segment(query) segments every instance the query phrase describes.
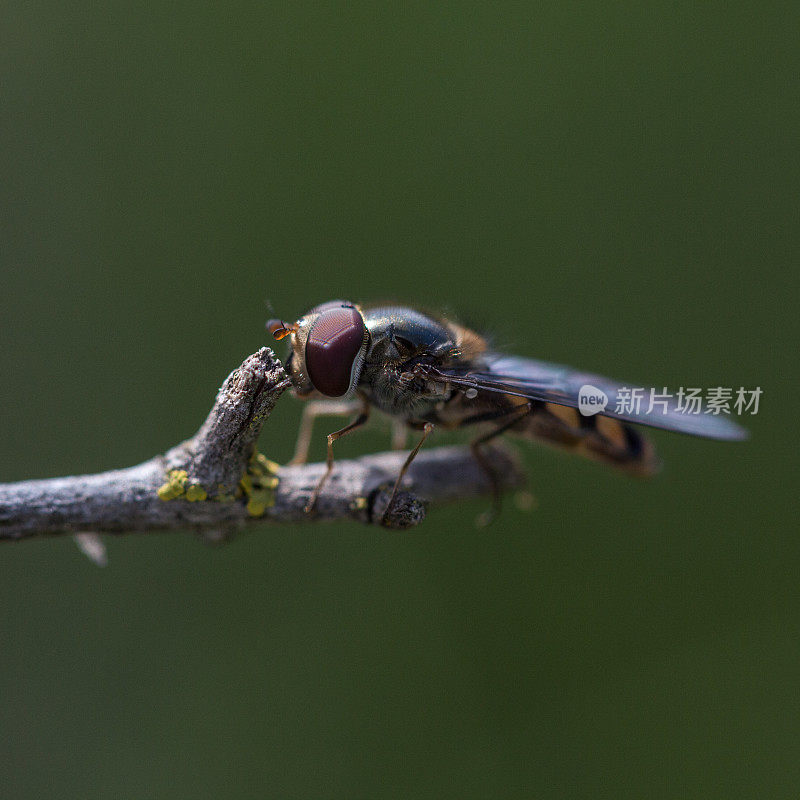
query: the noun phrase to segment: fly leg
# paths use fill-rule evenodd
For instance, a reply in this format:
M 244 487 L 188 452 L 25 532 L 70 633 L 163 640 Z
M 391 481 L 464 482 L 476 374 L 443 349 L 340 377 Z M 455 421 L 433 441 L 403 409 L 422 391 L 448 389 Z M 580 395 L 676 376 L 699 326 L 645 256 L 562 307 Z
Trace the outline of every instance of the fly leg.
M 490 508 L 477 518 L 476 524 L 481 527 L 489 525 L 499 513 L 502 503 L 502 497 L 500 487 L 500 482 L 496 473 L 489 463 L 482 451 L 483 446 L 512 427 L 523 418 L 529 414 L 532 408 L 532 404 L 528 402 L 503 413 L 497 417 L 511 417 L 496 428 L 472 441 L 470 445 L 473 456 L 481 469 L 489 480 L 492 494 L 492 502 Z
M 304 408 L 294 454 L 288 465 L 301 465 L 306 463 L 312 436 L 314 423 L 317 417 L 324 416 L 349 416 L 363 410 L 363 404 L 358 401 L 317 400 L 308 402 Z
M 392 418 L 392 431 L 391 446 L 393 450 L 400 450 L 405 449 L 407 438 L 407 428 L 405 422 L 396 418 Z
M 340 438 L 365 424 L 369 417 L 369 405 L 364 401 L 361 406 L 361 410 L 357 418 L 352 422 L 343 428 L 327 436 L 327 447 L 326 470 L 322 477 L 315 488 L 309 500 L 304 509 L 305 513 L 312 513 L 320 494 L 332 471 L 334 459 L 333 450 L 333 443 Z
M 389 510 L 392 504 L 403 479 L 410 465 L 418 453 L 428 436 L 434 430 L 434 425 L 429 422 L 425 422 L 423 429 L 423 435 L 415 447 L 409 454 L 404 463 L 393 486 L 382 520 L 385 521 Z

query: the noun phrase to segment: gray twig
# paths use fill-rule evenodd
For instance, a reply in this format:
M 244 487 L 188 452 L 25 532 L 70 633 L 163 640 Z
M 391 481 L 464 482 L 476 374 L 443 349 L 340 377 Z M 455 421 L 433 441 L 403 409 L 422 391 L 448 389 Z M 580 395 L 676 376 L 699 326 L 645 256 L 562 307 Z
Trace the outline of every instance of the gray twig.
M 141 532 L 194 528 L 212 540 L 223 540 L 227 533 L 248 523 L 348 519 L 403 529 L 418 524 L 425 516 L 425 501 L 447 501 L 487 493 L 491 487 L 466 447 L 444 447 L 421 452 L 411 466 L 404 484 L 383 521 L 383 514 L 392 484 L 402 465 L 406 453 L 388 452 L 338 462 L 312 516 L 302 511 L 324 468 L 324 464 L 278 467 L 257 454 L 256 443 L 262 427 L 279 397 L 290 386 L 282 367 L 270 349 L 263 348 L 250 357 L 226 379 L 204 424 L 193 438 L 137 466 L 95 474 L 0 484 L 0 539 L 11 540 L 38 535 Z M 524 478 L 516 460 L 506 449 L 492 448 L 486 454 L 504 489 L 520 486 Z

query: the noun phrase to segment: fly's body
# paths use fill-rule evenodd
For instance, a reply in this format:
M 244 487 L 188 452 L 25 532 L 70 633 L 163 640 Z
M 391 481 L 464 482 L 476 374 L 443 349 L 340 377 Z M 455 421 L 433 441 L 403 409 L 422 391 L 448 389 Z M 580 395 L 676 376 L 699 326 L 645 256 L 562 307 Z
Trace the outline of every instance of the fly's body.
M 453 384 L 424 377 L 426 366 L 434 366 L 438 372 L 461 379 L 471 374 L 500 375 L 507 371 L 519 376 L 541 374 L 543 366 L 529 359 L 504 356 L 490 350 L 485 339 L 474 332 L 451 322 L 434 318 L 403 307 L 365 309 L 364 319 L 372 344 L 367 350 L 363 371 L 357 387 L 376 408 L 392 416 L 400 416 L 409 427 L 421 429 L 426 422 L 448 429 L 482 425 L 487 428 L 510 420 L 509 432 L 593 456 L 638 473 L 647 474 L 655 469 L 656 463 L 650 444 L 631 427 L 604 417 L 583 417 L 575 408 L 495 391 L 482 391 L 478 380 L 474 385 L 455 388 Z M 559 368 L 548 364 L 548 370 L 555 375 Z
M 457 343 L 453 332 L 444 324 L 413 310 L 399 307 L 383 307 L 364 310 L 364 320 L 370 339 L 357 389 L 379 410 L 410 423 L 430 414 L 438 404 L 446 401 L 452 393 L 447 387 L 427 381 L 411 373 L 409 368 L 415 358 L 433 359 L 443 363 L 453 360 L 457 351 Z
M 351 409 L 360 412 L 352 424 L 328 436 L 328 470 L 307 504 L 311 511 L 333 465 L 332 442 L 367 421 L 371 407 L 378 409 L 409 428 L 423 431 L 422 439 L 410 455 L 396 483 L 395 492 L 408 465 L 434 426 L 449 429 L 480 426 L 484 432 L 471 443 L 477 461 L 491 474 L 481 454 L 481 446 L 505 431 L 564 448 L 640 475 L 653 474 L 658 464 L 651 444 L 632 424 L 642 424 L 710 438 L 734 440 L 744 438 L 746 433 L 728 419 L 714 415 L 687 415 L 671 403 L 654 412 L 643 410 L 617 413 L 617 394 L 622 385 L 599 376 L 544 362 L 494 352 L 482 336 L 449 320 L 402 306 L 361 307 L 345 301 L 334 301 L 314 308 L 294 324 L 271 320 L 267 329 L 278 339 L 290 336 L 291 352 L 286 364 L 296 394 L 303 399 L 337 399 L 337 410 Z M 587 387 L 603 392 L 609 402 L 598 414 L 585 415 L 578 412 L 580 391 Z M 309 421 L 300 437 L 295 463 L 305 460 L 313 416 L 330 412 L 331 405 L 311 403 Z

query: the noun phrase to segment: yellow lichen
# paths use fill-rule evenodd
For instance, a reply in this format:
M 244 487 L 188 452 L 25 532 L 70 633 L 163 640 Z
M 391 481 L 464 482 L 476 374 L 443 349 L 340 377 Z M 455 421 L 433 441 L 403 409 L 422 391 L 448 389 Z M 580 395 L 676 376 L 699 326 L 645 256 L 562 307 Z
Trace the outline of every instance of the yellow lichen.
M 166 483 L 158 488 L 157 493 L 158 497 L 163 501 L 168 501 L 174 499 L 180 495 L 171 484 Z
M 167 483 L 163 484 L 157 491 L 158 497 L 165 502 L 179 497 L 184 494 L 188 476 L 186 470 L 172 470 L 167 473 Z
M 247 504 L 246 508 L 249 515 L 255 517 L 259 517 L 263 515 L 266 511 L 266 507 L 263 503 L 259 503 L 255 501 L 250 500 Z
M 185 499 L 191 502 L 202 501 L 207 499 L 207 492 L 200 484 L 193 484 L 187 487 L 185 495 Z
M 255 451 L 249 460 L 246 472 L 239 481 L 239 489 L 248 499 L 246 507 L 249 515 L 256 517 L 262 516 L 268 508 L 275 504 L 273 490 L 278 486 L 278 479 L 276 475 L 280 466 Z
M 261 453 L 255 452 L 249 461 L 252 463 L 256 463 L 263 468 L 266 473 L 276 475 L 280 469 L 280 465 L 275 462 L 268 459 Z
M 216 501 L 226 503 L 241 497 L 247 497 L 247 511 L 252 516 L 262 516 L 268 508 L 275 504 L 273 491 L 279 483 L 277 475 L 279 465 L 256 452 L 250 457 L 245 474 L 241 478 L 234 492 L 226 492 L 224 486 L 220 485 L 218 493 L 212 498 Z M 208 494 L 205 488 L 199 484 L 189 484 L 187 470 L 170 470 L 167 474 L 167 482 L 158 488 L 157 495 L 163 502 L 179 498 L 191 502 L 198 502 L 208 499 Z

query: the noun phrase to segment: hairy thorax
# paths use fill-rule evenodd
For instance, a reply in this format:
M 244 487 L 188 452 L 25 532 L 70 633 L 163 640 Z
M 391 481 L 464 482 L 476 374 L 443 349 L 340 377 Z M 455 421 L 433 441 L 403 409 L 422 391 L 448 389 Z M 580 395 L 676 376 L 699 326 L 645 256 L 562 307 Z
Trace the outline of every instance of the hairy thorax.
M 449 399 L 452 393 L 446 386 L 425 381 L 402 369 L 402 364 L 396 363 L 368 364 L 364 368 L 358 389 L 380 410 L 390 415 L 402 417 L 408 420 L 424 418 L 439 405 Z

